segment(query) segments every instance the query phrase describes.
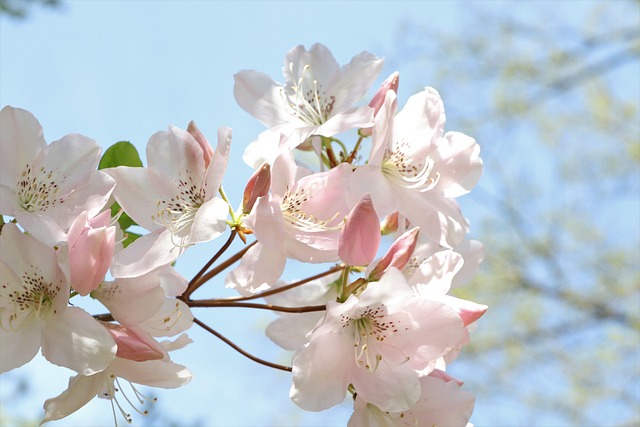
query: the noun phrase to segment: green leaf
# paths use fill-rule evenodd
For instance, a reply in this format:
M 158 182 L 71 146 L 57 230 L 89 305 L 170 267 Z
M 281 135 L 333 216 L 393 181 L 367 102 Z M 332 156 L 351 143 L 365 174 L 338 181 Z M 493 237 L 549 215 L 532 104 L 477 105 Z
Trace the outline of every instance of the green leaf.
M 127 232 L 124 234 L 126 235 L 125 239 L 123 242 L 124 249 L 136 240 L 142 236 L 139 233 Z
M 121 141 L 114 144 L 105 151 L 100 161 L 98 169 L 110 168 L 119 166 L 142 167 L 142 162 L 134 145 L 127 141 Z

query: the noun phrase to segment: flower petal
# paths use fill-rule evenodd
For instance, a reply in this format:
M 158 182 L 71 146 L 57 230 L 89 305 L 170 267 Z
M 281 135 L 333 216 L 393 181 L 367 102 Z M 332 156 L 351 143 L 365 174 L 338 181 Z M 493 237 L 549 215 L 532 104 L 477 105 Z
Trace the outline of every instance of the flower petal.
M 103 326 L 84 310 L 76 307 L 70 307 L 43 325 L 42 352 L 43 356 L 52 363 L 69 368 L 83 375 L 90 375 L 104 370 L 115 357 L 116 345 L 113 339 Z

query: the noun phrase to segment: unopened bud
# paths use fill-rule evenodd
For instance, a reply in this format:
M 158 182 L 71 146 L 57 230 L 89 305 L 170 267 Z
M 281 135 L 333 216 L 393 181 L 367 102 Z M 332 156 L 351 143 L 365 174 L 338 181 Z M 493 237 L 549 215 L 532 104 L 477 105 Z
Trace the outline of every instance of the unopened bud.
M 351 266 L 360 266 L 369 264 L 375 258 L 379 245 L 381 237 L 380 232 L 379 218 L 375 210 L 369 194 L 366 194 L 351 211 L 347 217 L 339 242 L 338 254 L 342 261 Z
M 405 266 L 411 258 L 416 247 L 419 231 L 419 227 L 414 227 L 414 228 L 404 233 L 394 242 L 386 253 L 375 266 L 369 275 L 368 280 L 373 281 L 377 281 L 388 269 L 393 267 L 400 270 L 405 267 Z
M 208 167 L 213 156 L 214 151 L 208 141 L 196 125 L 194 121 L 190 121 L 187 128 L 187 132 L 191 134 L 198 143 L 202 149 L 205 167 Z
M 397 211 L 385 217 L 385 218 L 381 223 L 381 235 L 387 235 L 395 232 L 398 230 L 399 222 L 399 212 Z
M 157 360 L 162 359 L 164 355 L 160 348 L 160 346 L 153 338 L 145 336 L 143 331 L 137 331 L 133 328 L 126 327 L 122 325 L 110 323 L 103 323 L 107 330 L 111 335 L 116 343 L 117 347 L 116 357 L 141 362 L 139 361 Z
M 271 172 L 269 163 L 264 162 L 261 167 L 256 170 L 247 183 L 244 192 L 242 206 L 243 213 L 248 214 L 252 209 L 255 203 L 259 197 L 267 195 L 270 189 L 271 183 Z
M 389 76 L 383 83 L 371 100 L 368 106 L 374 109 L 374 116 L 376 115 L 384 103 L 386 94 L 390 89 L 397 93 L 399 85 L 399 73 L 396 71 Z M 372 128 L 364 128 L 359 131 L 360 135 L 365 136 L 370 136 L 372 132 Z

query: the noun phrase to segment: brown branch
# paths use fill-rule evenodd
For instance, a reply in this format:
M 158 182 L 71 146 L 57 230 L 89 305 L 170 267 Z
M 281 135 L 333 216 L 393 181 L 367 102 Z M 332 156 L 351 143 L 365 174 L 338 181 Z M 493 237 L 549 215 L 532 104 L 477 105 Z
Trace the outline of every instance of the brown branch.
M 206 282 L 206 281 L 199 282 L 201 278 L 211 266 L 229 247 L 237 234 L 237 231 L 234 229 L 225 243 L 218 251 L 200 270 L 191 280 L 182 296 L 185 299 L 189 299 L 190 295 L 200 286 Z
M 301 313 L 323 311 L 327 309 L 325 305 L 306 306 L 300 307 L 288 307 L 269 304 L 264 304 L 228 301 L 223 301 L 216 299 L 209 299 L 207 300 L 191 300 L 185 301 L 188 306 L 193 308 L 198 307 L 232 307 L 251 308 L 262 309 L 281 312 L 294 313 Z
M 288 372 L 292 372 L 292 368 L 288 366 L 281 365 L 261 359 L 247 352 L 238 346 L 227 338 L 204 323 L 198 319 L 194 317 L 194 322 L 204 329 L 224 342 L 238 352 L 253 361 L 266 366 Z
M 199 286 L 211 279 L 237 261 L 242 258 L 246 252 L 259 241 L 256 240 L 214 268 L 202 276 L 199 280 Z
M 343 265 L 338 265 L 326 271 L 315 275 L 305 279 L 277 288 L 272 289 L 265 291 L 249 296 L 245 297 L 241 296 L 218 299 L 218 301 L 244 301 L 261 298 L 289 290 L 296 287 L 339 271 L 344 269 L 346 267 Z

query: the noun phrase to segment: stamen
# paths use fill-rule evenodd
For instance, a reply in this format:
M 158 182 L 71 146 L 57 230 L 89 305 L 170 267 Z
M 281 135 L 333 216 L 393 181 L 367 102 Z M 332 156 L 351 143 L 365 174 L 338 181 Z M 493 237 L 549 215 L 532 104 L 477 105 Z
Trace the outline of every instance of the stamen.
M 407 162 L 406 157 L 403 152 L 395 151 L 391 153 L 385 153 L 385 160 L 382 165 L 382 171 L 391 181 L 403 187 L 410 189 L 416 189 L 421 192 L 425 192 L 430 190 L 436 186 L 439 180 L 440 174 L 436 172 L 435 176 L 431 176 L 434 164 L 433 160 L 429 158 L 420 167 Z

